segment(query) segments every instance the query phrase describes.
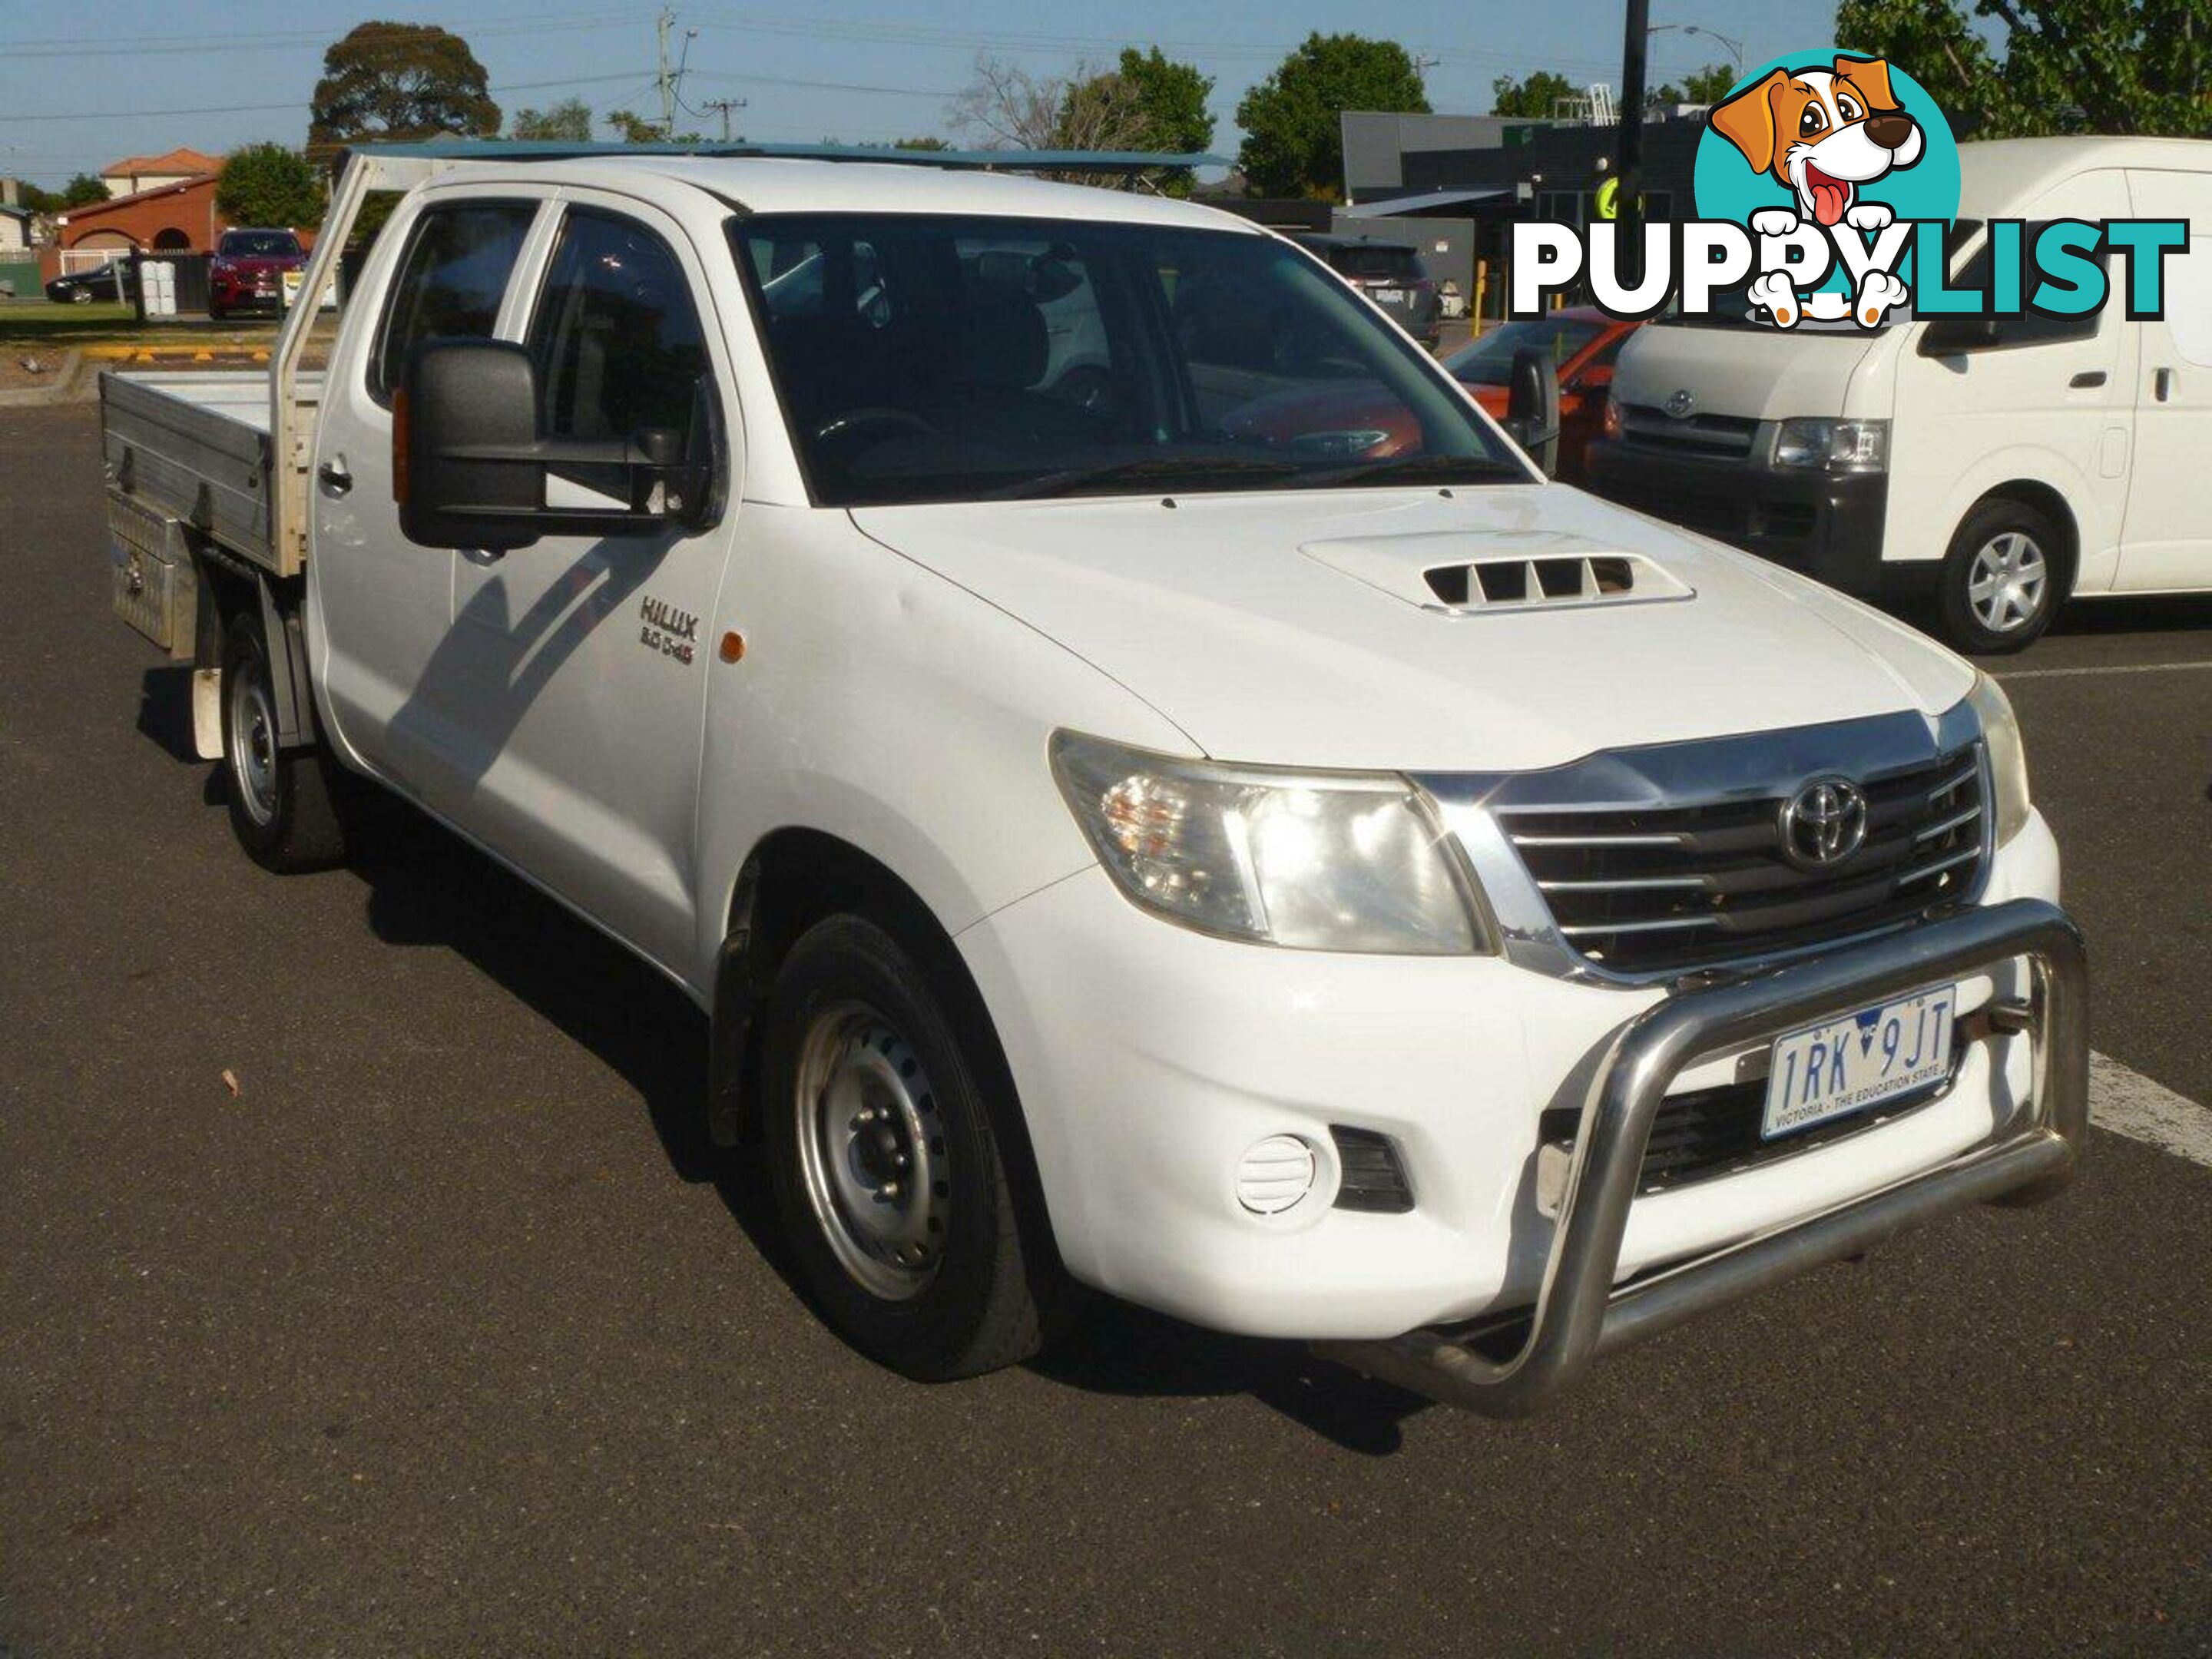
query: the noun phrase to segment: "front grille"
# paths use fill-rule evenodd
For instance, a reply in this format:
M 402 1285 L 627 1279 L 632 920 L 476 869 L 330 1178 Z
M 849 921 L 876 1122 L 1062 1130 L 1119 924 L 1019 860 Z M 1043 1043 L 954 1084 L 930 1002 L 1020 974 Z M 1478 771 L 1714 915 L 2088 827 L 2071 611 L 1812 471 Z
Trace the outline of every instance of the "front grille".
M 1656 406 L 1630 404 L 1621 409 L 1620 434 L 1625 442 L 1643 449 L 1717 459 L 1739 459 L 1751 453 L 1759 422 L 1744 417 L 1698 413 L 1678 419 Z
M 1761 1136 L 1768 1080 L 1763 1078 L 1668 1096 L 1655 1115 L 1638 1179 L 1639 1193 L 1663 1191 L 1731 1174 L 1820 1146 L 1865 1129 L 1892 1121 L 1932 1103 L 1951 1087 L 1951 1077 L 1917 1091 L 1771 1140 Z M 1545 1141 L 1571 1146 L 1579 1130 L 1580 1112 L 1573 1109 L 1551 1109 L 1540 1115 L 1540 1134 Z M 1954 1037 L 1951 1071 L 1954 1077 L 1968 1037 L 1962 1028 Z
M 1784 857 L 1779 820 L 1784 796 L 1767 795 L 1659 807 L 1504 809 L 1499 816 L 1512 844 L 1546 900 L 1562 939 L 1584 958 L 1618 972 L 1637 973 L 1671 970 L 1818 944 L 1907 920 L 1939 902 L 1966 899 L 1978 884 L 1984 846 L 1981 772 L 1978 746 L 1969 744 L 1927 761 L 1858 781 L 1868 805 L 1864 842 L 1833 868 L 1807 872 Z

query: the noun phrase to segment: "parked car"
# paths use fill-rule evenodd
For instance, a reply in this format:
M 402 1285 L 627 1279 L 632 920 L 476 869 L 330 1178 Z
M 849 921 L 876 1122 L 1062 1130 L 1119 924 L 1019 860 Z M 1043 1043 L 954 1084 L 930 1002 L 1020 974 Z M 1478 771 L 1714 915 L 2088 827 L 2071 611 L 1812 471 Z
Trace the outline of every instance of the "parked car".
M 1519 351 L 1534 349 L 1552 362 L 1559 379 L 1559 440 L 1554 475 L 1565 483 L 1581 480 L 1587 444 L 1600 432 L 1614 359 L 1639 323 L 1613 319 L 1592 308 L 1572 308 L 1494 327 L 1443 359 L 1443 365 L 1491 416 L 1506 416 L 1511 367 Z M 1419 453 L 1423 433 L 1403 404 L 1374 384 L 1352 380 L 1341 385 L 1263 397 L 1230 415 L 1227 428 L 1249 441 L 1374 459 Z
M 238 311 L 283 309 L 284 273 L 305 269 L 307 255 L 295 232 L 281 228 L 234 228 L 222 234 L 208 266 L 208 314 L 218 321 Z
M 131 624 L 185 659 L 196 745 L 219 765 L 241 846 L 273 872 L 326 866 L 365 833 L 341 786 L 370 779 L 449 825 L 665 974 L 708 1018 L 703 1131 L 764 1159 L 794 1271 L 823 1317 L 858 1349 L 916 1378 L 971 1376 L 1033 1353 L 1072 1279 L 1223 1331 L 1318 1341 L 1342 1361 L 1469 1406 L 1528 1410 L 1620 1344 L 1979 1200 L 2036 1198 L 2064 1183 L 2087 1129 L 2086 971 L 2003 690 L 1948 652 L 1819 587 L 1544 478 L 1428 356 L 1275 235 L 1198 204 L 884 158 L 501 156 L 500 145 L 355 149 L 321 242 L 335 254 L 372 191 L 402 191 L 313 379 L 295 373 L 313 316 L 295 304 L 267 374 L 102 375 L 114 605 Z M 1224 422 L 1263 391 L 1310 394 L 1346 380 L 1380 388 L 1423 434 L 1418 455 L 1382 459 L 1247 441 Z M 1113 384 L 1097 401 L 1057 392 L 1051 306 L 1095 307 Z M 318 994 L 290 933 L 235 984 L 247 1002 Z
M 1567 483 L 1583 480 L 1589 443 L 1601 434 L 1615 361 L 1640 322 L 1618 319 L 1592 307 L 1571 307 L 1536 319 L 1508 321 L 1487 331 L 1443 358 L 1445 368 L 1468 387 L 1487 412 L 1501 419 L 1505 416 L 1512 365 L 1520 351 L 1534 348 L 1553 364 L 1559 385 L 1559 435 L 1556 477 Z
M 135 297 L 135 274 L 129 257 L 119 257 L 88 270 L 61 275 L 45 283 L 46 298 L 58 303 L 87 304 L 96 301 L 125 301 Z
M 1298 232 L 1292 239 L 1323 260 L 1425 345 L 1433 347 L 1441 337 L 1442 306 L 1436 285 L 1425 270 L 1416 250 L 1409 245 L 1376 240 L 1359 236 Z
M 2064 598 L 2212 590 L 2212 517 L 2203 509 L 2203 475 L 2212 422 L 2212 144 L 2171 138 L 2066 137 L 1972 143 L 1960 147 L 1962 187 L 1953 283 L 1978 286 L 1991 257 L 1984 225 L 1995 219 L 2160 217 L 2189 222 L 2189 246 L 2166 256 L 2166 315 L 2135 320 L 2118 301 L 2078 319 L 2032 313 L 2002 320 L 1899 316 L 1875 329 L 1779 331 L 1748 321 L 1746 306 L 1705 318 L 1664 317 L 1640 331 L 1617 366 L 1607 436 L 1590 449 L 1592 488 L 1613 499 L 1730 542 L 1853 593 L 1930 608 L 1950 641 L 1976 653 L 2019 650 L 2044 632 Z

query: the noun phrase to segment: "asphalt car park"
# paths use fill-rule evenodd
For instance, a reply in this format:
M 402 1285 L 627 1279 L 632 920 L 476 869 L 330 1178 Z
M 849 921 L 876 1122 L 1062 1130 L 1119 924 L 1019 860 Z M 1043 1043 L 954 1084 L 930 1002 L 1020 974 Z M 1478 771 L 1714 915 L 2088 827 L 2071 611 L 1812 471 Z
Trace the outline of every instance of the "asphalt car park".
M 81 406 L 0 415 L 0 537 L 14 590 L 0 620 L 0 996 L 13 1039 L 0 1055 L 0 1648 L 8 1655 L 313 1652 L 2200 1654 L 2212 1644 L 2212 601 L 2079 606 L 2027 653 L 1988 662 L 2014 697 L 2094 963 L 2098 1117 L 2083 1180 L 2052 1206 L 1966 1213 L 1620 1355 L 1547 1418 L 1500 1424 L 1432 1407 L 1281 1346 L 1221 1338 L 1103 1302 L 1038 1365 L 946 1389 L 908 1384 L 849 1353 L 810 1317 L 783 1276 L 758 1182 L 695 1134 L 703 1032 L 684 1001 L 627 957 L 440 830 L 394 807 L 348 869 L 280 882 L 240 857 L 185 730 L 184 676 L 108 617 L 94 412 Z

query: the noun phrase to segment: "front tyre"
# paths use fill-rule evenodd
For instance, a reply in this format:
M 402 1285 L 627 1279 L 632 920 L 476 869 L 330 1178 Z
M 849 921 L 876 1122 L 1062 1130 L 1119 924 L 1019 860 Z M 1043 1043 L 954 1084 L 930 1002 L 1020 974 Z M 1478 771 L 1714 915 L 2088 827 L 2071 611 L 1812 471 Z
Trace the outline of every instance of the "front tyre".
M 2059 571 L 2054 555 L 2061 542 L 2048 517 L 2025 503 L 2002 499 L 1983 502 L 1966 516 L 1953 539 L 1938 577 L 1937 602 L 1943 633 L 1954 643 L 1972 654 L 2007 653 L 2024 648 L 2049 628 L 2062 595 Z
M 1039 1301 L 1017 1217 L 1017 1200 L 994 1126 L 983 1034 L 963 1031 L 904 945 L 871 920 L 842 915 L 815 925 L 793 947 L 778 975 L 769 1011 L 765 1139 L 779 1213 L 802 1284 L 829 1325 L 859 1351 L 915 1380 L 939 1381 L 980 1374 L 1026 1359 L 1042 1345 Z
M 250 856 L 270 871 L 289 873 L 327 868 L 341 861 L 346 849 L 326 761 L 318 750 L 281 750 L 268 644 L 259 611 L 247 609 L 233 617 L 227 626 L 222 680 L 222 770 L 234 832 Z

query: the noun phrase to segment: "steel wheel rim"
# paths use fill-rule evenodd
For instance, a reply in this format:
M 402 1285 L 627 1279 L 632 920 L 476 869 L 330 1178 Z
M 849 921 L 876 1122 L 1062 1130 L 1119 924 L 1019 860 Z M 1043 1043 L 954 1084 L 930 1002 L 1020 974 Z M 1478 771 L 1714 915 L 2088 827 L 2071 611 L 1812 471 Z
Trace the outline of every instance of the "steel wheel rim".
M 1978 619 L 1993 633 L 2009 633 L 2027 625 L 2040 611 L 2049 578 L 2048 562 L 2037 543 L 2023 532 L 2008 531 L 1990 538 L 1975 554 L 1968 572 L 1967 599 Z
M 949 1169 L 933 1086 L 912 1046 L 889 1020 L 862 1003 L 847 1001 L 817 1014 L 803 1042 L 793 1099 L 803 1184 L 817 1224 L 839 1263 L 857 1285 L 881 1299 L 904 1302 L 920 1294 L 933 1281 L 941 1260 L 949 1218 Z
M 231 686 L 228 744 L 231 775 L 245 811 L 258 826 L 273 822 L 276 810 L 276 722 L 265 682 L 258 673 L 240 672 L 234 675 Z

